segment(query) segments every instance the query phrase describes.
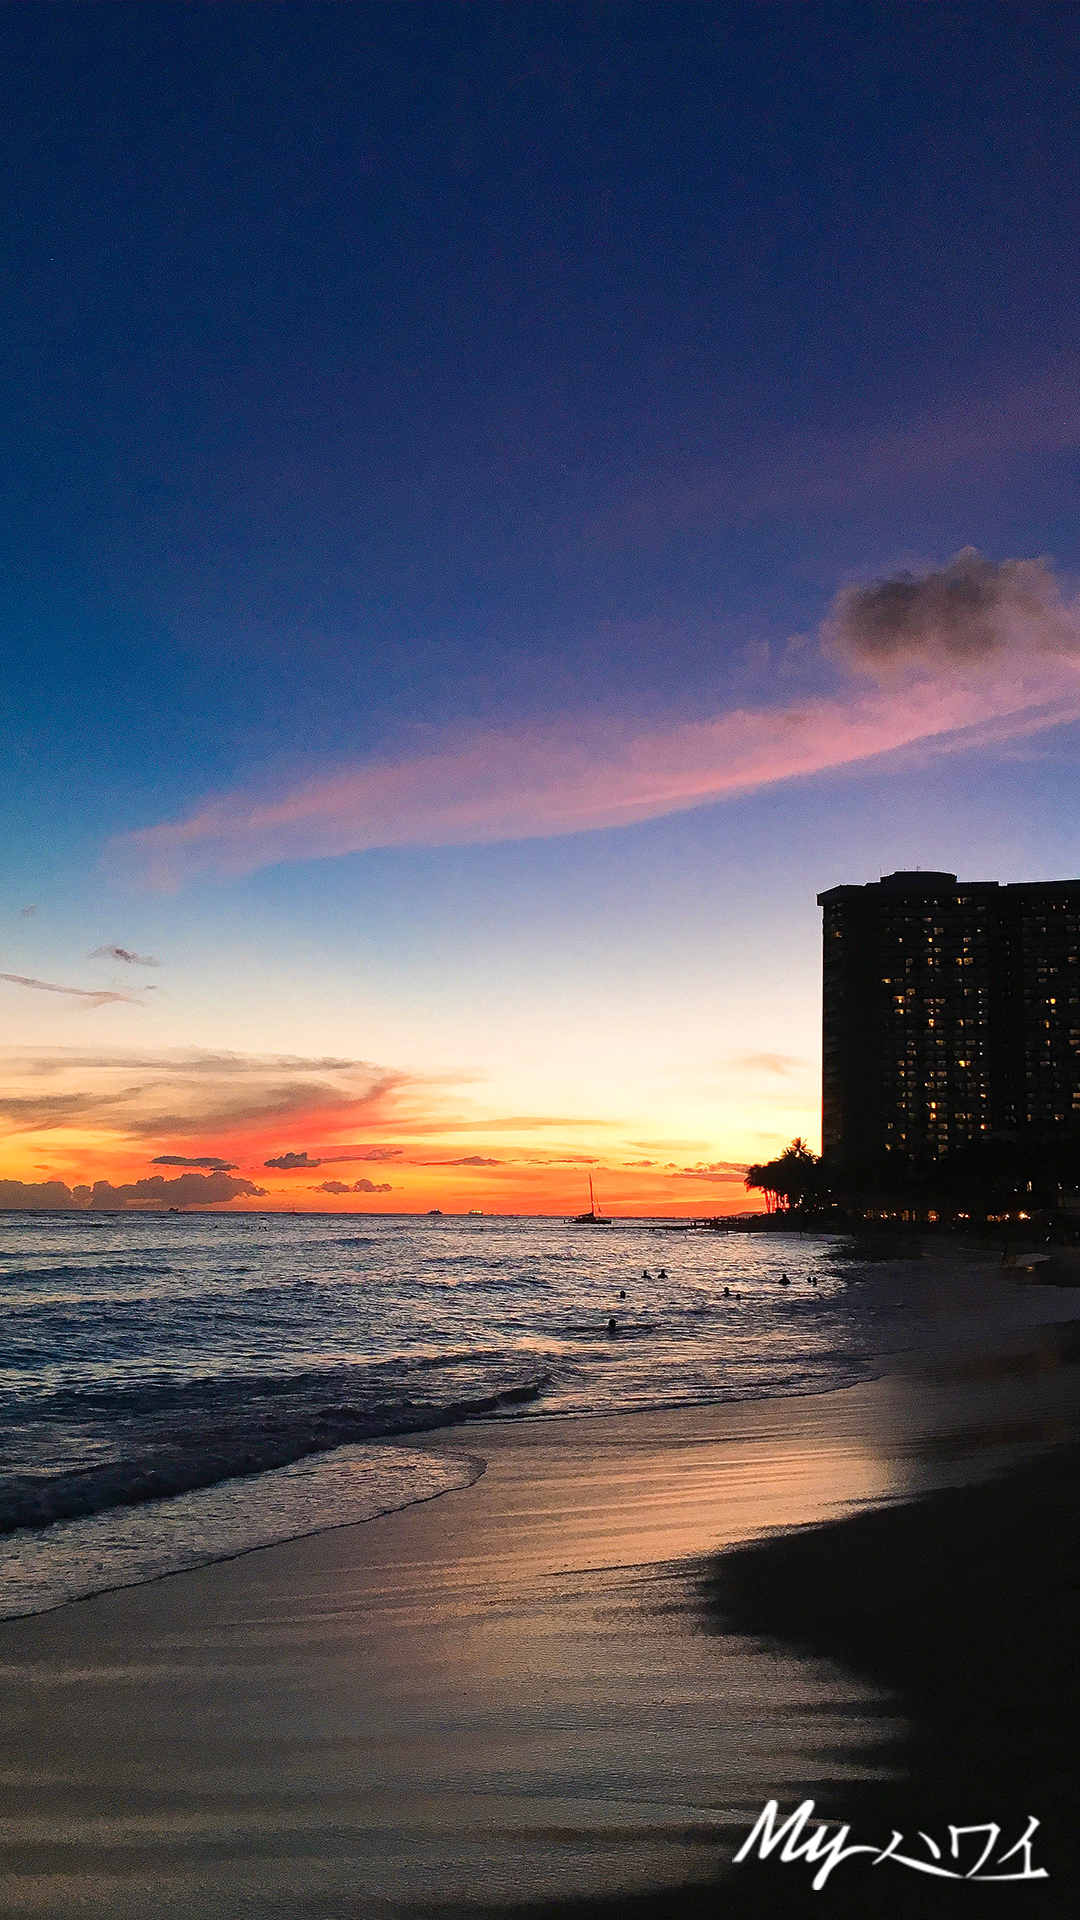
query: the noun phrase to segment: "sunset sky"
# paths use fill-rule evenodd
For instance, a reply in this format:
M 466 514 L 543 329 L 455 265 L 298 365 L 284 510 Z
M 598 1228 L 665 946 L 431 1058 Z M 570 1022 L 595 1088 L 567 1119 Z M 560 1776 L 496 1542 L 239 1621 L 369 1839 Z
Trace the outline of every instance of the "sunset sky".
M 615 1213 L 713 1214 L 746 1206 L 742 1168 L 819 1129 L 819 890 L 917 864 L 1003 881 L 1080 875 L 1080 328 L 1080 9 L 1054 4 L 455 4 L 30 4 L 0 4 L 3 506 L 0 1204 L 76 1199 L 106 1204 L 567 1213 L 597 1198 Z

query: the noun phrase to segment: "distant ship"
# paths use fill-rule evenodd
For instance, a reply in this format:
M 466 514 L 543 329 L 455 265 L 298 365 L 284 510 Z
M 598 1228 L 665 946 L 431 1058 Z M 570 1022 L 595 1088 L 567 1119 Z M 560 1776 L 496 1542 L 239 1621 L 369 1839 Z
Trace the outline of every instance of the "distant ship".
M 590 1174 L 589 1179 L 590 1203 L 590 1210 L 572 1218 L 571 1224 L 585 1224 L 608 1227 L 612 1224 L 611 1218 L 600 1215 L 597 1210 L 594 1196 L 592 1176 Z
M 436 1208 L 428 1209 L 428 1217 L 442 1216 L 442 1209 Z

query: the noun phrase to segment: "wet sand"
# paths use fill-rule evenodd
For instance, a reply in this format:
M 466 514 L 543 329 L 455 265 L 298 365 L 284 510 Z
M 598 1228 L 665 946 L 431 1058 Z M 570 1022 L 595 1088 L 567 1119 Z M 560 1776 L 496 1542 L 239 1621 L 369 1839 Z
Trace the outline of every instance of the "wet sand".
M 432 1435 L 427 1445 L 482 1456 L 487 1470 L 475 1484 L 420 1507 L 0 1626 L 2 1914 L 23 1916 L 252 1915 L 264 1920 L 538 1906 L 573 1913 L 837 1912 L 940 1910 L 958 1893 L 1009 1911 L 1061 1911 L 1076 1813 L 1076 1368 L 1035 1337 L 1006 1363 L 931 1382 L 894 1377 L 829 1395 L 596 1419 L 516 1420 Z M 730 1865 L 735 1849 L 768 1796 L 789 1808 L 808 1796 L 881 1842 L 911 1814 L 934 1834 L 975 1806 L 1012 1842 L 1019 1809 L 1042 1816 L 1050 1883 L 973 1890 L 851 1863 L 816 1897 L 804 1866 Z

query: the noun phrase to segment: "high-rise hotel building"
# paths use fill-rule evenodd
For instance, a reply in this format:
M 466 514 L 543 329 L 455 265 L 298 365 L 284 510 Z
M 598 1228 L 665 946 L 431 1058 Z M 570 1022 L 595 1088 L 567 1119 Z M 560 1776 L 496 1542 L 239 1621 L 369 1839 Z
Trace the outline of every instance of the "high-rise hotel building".
M 993 882 L 961 884 L 953 873 L 897 872 L 865 886 L 838 886 L 817 896 L 823 912 L 823 1155 L 839 1167 L 875 1167 L 890 1158 L 919 1162 L 958 1152 L 987 1137 L 1016 1137 L 1027 1129 L 1049 1131 L 1080 1118 L 1080 881 L 1003 885 Z

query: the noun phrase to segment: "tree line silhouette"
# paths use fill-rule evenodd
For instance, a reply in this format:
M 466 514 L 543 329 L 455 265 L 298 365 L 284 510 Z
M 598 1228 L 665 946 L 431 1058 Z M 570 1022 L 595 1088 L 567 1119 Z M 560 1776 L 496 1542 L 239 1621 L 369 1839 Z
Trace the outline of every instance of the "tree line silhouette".
M 1080 1224 L 1080 1126 L 1066 1124 L 1051 1131 L 1030 1129 L 1009 1137 L 990 1138 L 940 1158 L 890 1155 L 841 1168 L 816 1155 L 799 1136 L 774 1160 L 749 1167 L 744 1180 L 748 1190 L 764 1193 L 767 1214 L 848 1218 L 883 1212 L 985 1221 L 1024 1214 L 1050 1214 L 1063 1221 L 1075 1200 Z

